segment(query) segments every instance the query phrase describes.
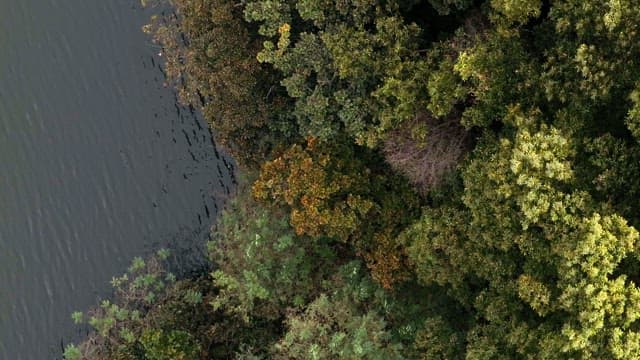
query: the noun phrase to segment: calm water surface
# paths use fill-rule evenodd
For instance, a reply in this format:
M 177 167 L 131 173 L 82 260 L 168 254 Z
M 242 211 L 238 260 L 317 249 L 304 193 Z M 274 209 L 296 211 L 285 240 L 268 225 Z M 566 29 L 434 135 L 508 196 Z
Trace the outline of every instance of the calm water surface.
M 62 344 L 78 340 L 82 333 L 70 320 L 71 311 L 86 309 L 110 293 L 108 282 L 112 276 L 123 272 L 133 257 L 147 254 L 166 245 L 193 254 L 191 249 L 201 247 L 218 208 L 229 191 L 231 164 L 215 150 L 206 126 L 198 116 L 176 104 L 173 92 L 165 87 L 157 47 L 139 30 L 151 13 L 141 9 L 137 0 L 0 0 L 0 221 L 0 359 L 59 359 Z

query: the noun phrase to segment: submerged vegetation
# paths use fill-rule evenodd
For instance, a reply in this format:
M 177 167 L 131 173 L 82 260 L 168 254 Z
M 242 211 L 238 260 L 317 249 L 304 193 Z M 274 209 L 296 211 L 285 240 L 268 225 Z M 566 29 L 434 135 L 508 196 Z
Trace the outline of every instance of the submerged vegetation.
M 635 209 L 640 199 L 640 2 L 633 0 L 590 1 L 498 0 L 171 0 L 175 13 L 153 19 L 145 28 L 164 49 L 167 73 L 184 102 L 202 109 L 219 142 L 235 156 L 244 178 L 212 231 L 209 253 L 213 271 L 196 278 L 176 280 L 158 265 L 165 253 L 146 261 L 137 258 L 126 276 L 114 279 L 117 298 L 85 314 L 73 314 L 76 321 L 87 321 L 95 330 L 81 345 L 66 347 L 66 359 L 636 359 L 640 358 L 640 213 Z

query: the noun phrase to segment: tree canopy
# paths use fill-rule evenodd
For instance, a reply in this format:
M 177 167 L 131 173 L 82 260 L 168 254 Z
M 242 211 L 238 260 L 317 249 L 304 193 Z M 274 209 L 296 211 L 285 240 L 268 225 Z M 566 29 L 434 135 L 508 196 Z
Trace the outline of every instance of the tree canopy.
M 90 320 L 104 352 L 134 359 L 158 359 L 183 357 L 257 359 L 640 359 L 640 216 L 636 208 L 640 197 L 640 3 L 636 0 L 581 1 L 573 0 L 249 0 L 237 3 L 228 1 L 175 0 L 176 15 L 155 18 L 148 28 L 167 56 L 166 72 L 185 100 L 202 109 L 216 135 L 242 165 L 246 179 L 214 228 L 209 246 L 212 270 L 204 277 L 153 290 L 159 278 L 143 276 L 142 288 L 130 290 L 142 301 L 160 301 L 135 310 L 141 303 L 103 304 Z M 90 358 L 86 345 L 68 348 L 70 356 Z

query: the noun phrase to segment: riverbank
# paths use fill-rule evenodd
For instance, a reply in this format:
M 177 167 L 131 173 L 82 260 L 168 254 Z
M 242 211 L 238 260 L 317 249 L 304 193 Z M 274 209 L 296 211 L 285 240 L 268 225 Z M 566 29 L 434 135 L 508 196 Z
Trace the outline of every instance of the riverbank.
M 61 359 L 61 344 L 79 341 L 87 332 L 75 326 L 68 315 L 75 310 L 86 309 L 110 294 L 109 280 L 126 269 L 133 256 L 146 256 L 159 247 L 175 248 L 174 254 L 186 254 L 178 260 L 186 266 L 197 260 L 186 251 L 205 253 L 204 244 L 208 237 L 210 223 L 232 187 L 229 174 L 221 158 L 214 153 L 206 123 L 201 117 L 192 116 L 187 108 L 176 108 L 173 89 L 165 88 L 156 46 L 139 30 L 148 20 L 152 12 L 141 9 L 137 0 L 99 3 L 73 0 L 47 1 L 24 1 L 4 3 L 0 18 L 0 67 L 0 163 L 3 169 L 0 183 L 0 359 L 24 360 L 43 359 Z
M 217 138 L 236 157 L 245 180 L 221 216 L 208 247 L 214 270 L 207 278 L 169 283 L 140 259 L 116 285 L 126 287 L 117 305 L 107 303 L 87 317 L 97 331 L 91 341 L 67 349 L 67 358 L 122 359 L 369 359 L 604 358 L 637 359 L 640 355 L 638 321 L 639 218 L 634 205 L 640 197 L 640 94 L 639 27 L 640 10 L 628 1 L 606 8 L 569 0 L 560 3 L 493 1 L 378 1 L 368 2 L 248 1 L 239 5 L 225 0 L 175 0 L 176 14 L 154 18 L 145 29 L 164 49 L 167 71 L 184 102 L 200 105 Z

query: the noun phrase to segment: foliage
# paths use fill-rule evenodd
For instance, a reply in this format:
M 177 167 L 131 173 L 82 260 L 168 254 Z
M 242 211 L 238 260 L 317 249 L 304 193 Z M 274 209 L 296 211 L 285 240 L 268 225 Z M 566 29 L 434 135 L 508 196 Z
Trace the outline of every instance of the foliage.
M 472 0 L 429 0 L 430 5 L 441 15 L 448 15 L 452 12 L 463 10 L 467 9 L 473 2 Z
M 492 0 L 491 5 L 495 11 L 503 17 L 502 20 L 509 24 L 516 23 L 524 24 L 531 18 L 535 18 L 541 15 L 542 0 Z
M 241 320 L 222 312 L 216 312 L 209 303 L 213 300 L 217 291 L 208 279 L 200 278 L 176 281 L 172 275 L 164 270 L 160 263 L 169 254 L 164 250 L 160 250 L 157 255 L 147 260 L 136 258 L 125 275 L 112 279 L 116 295 L 115 301 L 104 300 L 100 305 L 83 316 L 95 331 L 78 346 L 68 345 L 65 351 L 66 359 L 85 359 L 100 360 L 104 359 L 151 360 L 188 360 L 232 357 L 241 346 L 252 346 L 260 342 L 270 343 L 273 329 L 268 326 L 256 328 L 243 327 Z M 74 318 L 81 320 L 81 314 L 74 313 Z
M 145 26 L 145 31 L 153 35 L 154 40 L 162 46 L 166 75 L 176 86 L 181 100 L 193 106 L 202 107 L 205 117 L 215 132 L 216 139 L 229 150 L 236 160 L 245 165 L 254 165 L 268 155 L 271 148 L 287 137 L 291 129 L 283 122 L 280 108 L 287 103 L 281 95 L 277 84 L 266 67 L 262 66 L 254 60 L 262 42 L 242 19 L 242 8 L 227 0 L 175 0 L 170 2 L 175 8 L 175 16 L 163 17 L 155 16 L 149 25 Z
M 367 182 L 362 176 L 370 172 L 361 161 L 345 152 L 352 151 L 348 146 L 336 149 L 318 143 L 315 138 L 309 138 L 305 147 L 295 144 L 276 159 L 263 164 L 259 179 L 253 184 L 253 195 L 260 200 L 271 200 L 280 205 L 289 205 L 292 209 L 290 219 L 296 233 L 314 236 L 326 235 L 346 242 L 358 235 L 359 226 L 374 206 L 374 202 L 362 195 L 369 191 Z M 309 183 L 310 179 L 317 183 Z
M 243 162 L 261 169 L 250 189 L 244 183 L 223 214 L 208 243 L 213 267 L 212 278 L 169 282 L 153 261 L 135 260 L 129 275 L 113 280 L 120 298 L 86 314 L 73 314 L 74 322 L 87 319 L 97 332 L 79 346 L 68 346 L 66 356 L 121 359 L 178 358 L 298 359 L 302 358 L 545 359 L 640 359 L 640 249 L 637 204 L 640 193 L 640 5 L 637 0 L 585 1 L 496 0 L 480 1 L 454 0 L 251 0 L 235 3 L 224 0 L 176 0 L 177 17 L 156 18 L 149 28 L 163 47 L 168 74 L 187 101 L 202 106 L 217 135 Z
M 363 253 L 376 278 L 387 287 L 407 276 L 403 249 L 394 242 L 395 234 L 412 218 L 419 203 L 416 195 L 403 181 L 383 167 L 367 167 L 367 159 L 375 156 L 366 149 L 338 143 L 333 146 L 321 143 L 310 137 L 305 147 L 294 145 L 277 158 L 264 164 L 259 177 L 253 185 L 253 194 L 258 199 L 291 208 L 290 221 L 297 234 L 315 237 L 328 236 L 349 244 Z M 366 220 L 373 217 L 379 219 L 374 223 Z
M 65 347 L 63 357 L 64 355 L 65 360 L 76 360 L 81 359 L 82 355 L 80 349 L 76 346 L 72 344 L 70 344 Z
M 464 334 L 454 328 L 444 319 L 439 316 L 428 317 L 424 323 L 416 337 L 415 345 L 420 355 L 416 358 L 427 360 L 436 359 L 464 359 L 464 354 L 461 350 L 464 346 Z
M 625 120 L 628 128 L 631 132 L 636 140 L 640 142 L 640 84 L 632 91 L 630 95 L 630 99 L 633 105 L 629 110 Z
M 309 304 L 303 312 L 291 314 L 287 319 L 287 332 L 275 346 L 275 359 L 402 359 L 402 345 L 393 341 L 380 308 L 370 307 L 377 297 L 384 296 L 381 290 L 365 278 L 356 261 L 345 265 L 338 274 L 332 285 L 331 294 L 322 294 Z
M 150 360 L 188 360 L 197 358 L 200 351 L 199 345 L 187 331 L 175 330 L 166 332 L 161 330 L 153 329 L 144 331 L 140 340 L 145 353 L 145 357 Z
M 396 1 L 280 1 L 248 1 L 245 11 L 246 20 L 260 23 L 259 33 L 269 38 L 258 55 L 259 62 L 271 64 L 283 74 L 281 84 L 285 87 L 289 96 L 295 100 L 293 114 L 302 137 L 313 136 L 325 141 L 341 134 L 346 134 L 361 144 L 374 146 L 387 129 L 413 115 L 423 100 L 424 79 L 418 75 L 425 67 L 417 51 L 420 29 L 414 24 L 404 22 L 400 13 L 403 3 Z
M 331 302 L 326 296 L 322 295 L 312 303 L 301 317 L 293 317 L 288 320 L 289 331 L 278 345 L 278 358 L 297 359 L 303 358 L 318 359 L 358 359 L 362 358 L 375 359 L 397 359 L 401 358 L 397 351 L 392 347 L 388 349 L 386 343 L 388 336 L 384 330 L 384 322 L 378 317 L 371 313 L 358 316 L 354 316 L 349 310 L 348 304 Z
M 537 101 L 541 95 L 536 82 L 539 65 L 532 61 L 530 56 L 525 51 L 517 33 L 511 30 L 503 31 L 489 34 L 472 48 L 461 53 L 454 67 L 454 71 L 466 82 L 475 105 L 464 110 L 462 121 L 465 126 L 469 128 L 475 126 L 489 126 L 497 119 L 502 119 L 506 115 L 507 107 L 517 102 L 524 107 Z
M 160 265 L 160 261 L 166 259 L 166 252 L 162 251 L 147 261 L 135 257 L 126 274 L 119 277 L 114 277 L 111 282 L 119 301 L 115 303 L 108 300 L 103 300 L 100 306 L 88 312 L 86 316 L 79 312 L 75 312 L 72 317 L 76 323 L 82 322 L 83 318 L 87 318 L 87 322 L 95 331 L 91 338 L 85 341 L 78 347 L 72 346 L 69 351 L 77 358 L 107 359 L 112 357 L 135 358 L 136 348 L 136 343 L 142 334 L 142 330 L 143 314 L 158 300 L 158 296 L 164 294 L 174 281 L 173 275 L 165 272 Z
M 586 184 L 582 185 L 587 190 L 599 201 L 612 207 L 615 211 L 623 216 L 636 227 L 640 224 L 636 209 L 636 200 L 640 195 L 640 148 L 630 141 L 617 138 L 608 133 L 594 138 L 588 138 L 584 140 L 584 147 L 585 155 L 577 170 L 579 174 L 578 178 L 583 179 Z
M 242 192 L 228 206 L 221 218 L 209 246 L 212 260 L 218 267 L 212 274 L 215 286 L 221 289 L 213 301 L 214 307 L 236 314 L 246 322 L 250 322 L 254 318 L 276 320 L 284 316 L 287 309 L 304 305 L 318 294 L 321 282 L 330 274 L 334 267 L 335 255 L 328 238 L 315 239 L 295 234 L 288 223 L 285 213 L 277 210 L 269 211 L 252 199 L 250 192 Z

